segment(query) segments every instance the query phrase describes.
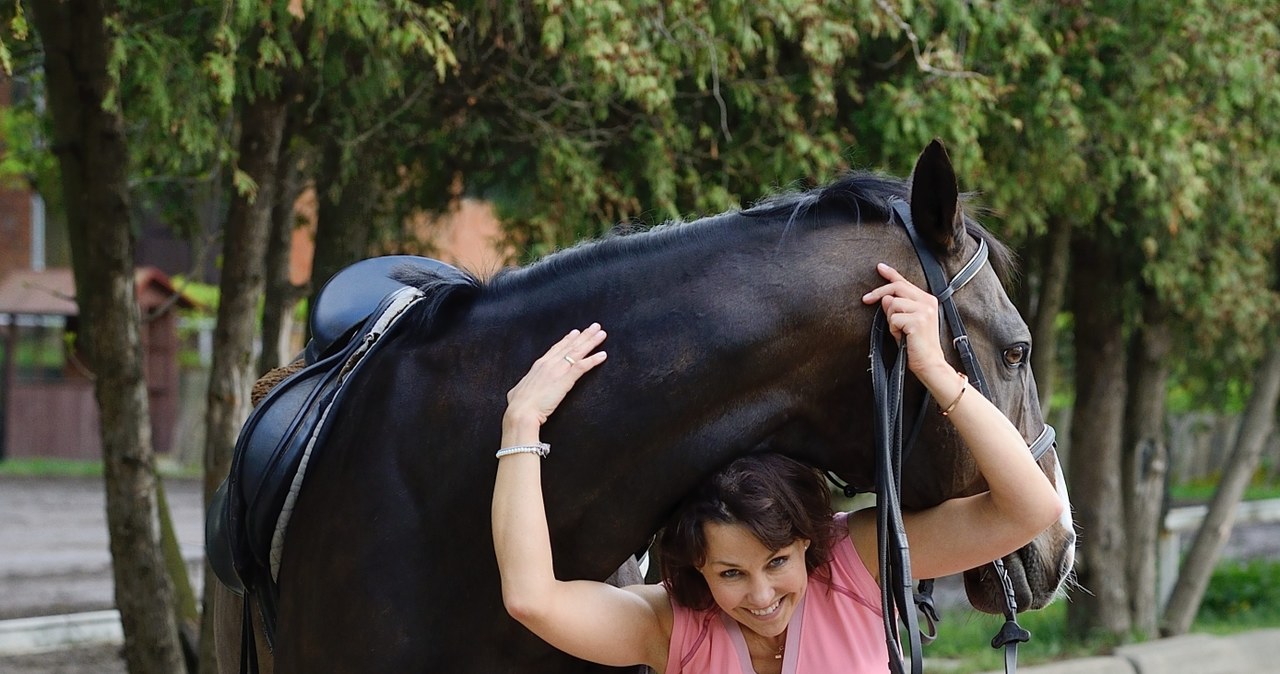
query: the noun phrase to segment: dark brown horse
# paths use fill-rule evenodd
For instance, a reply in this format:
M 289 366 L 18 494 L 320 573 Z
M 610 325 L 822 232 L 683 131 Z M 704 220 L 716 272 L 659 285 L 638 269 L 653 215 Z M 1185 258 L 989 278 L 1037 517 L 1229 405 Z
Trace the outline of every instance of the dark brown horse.
M 917 229 L 953 276 L 985 239 L 993 260 L 955 298 L 997 404 L 1030 441 L 1044 426 L 1029 362 L 1030 332 L 1004 292 L 999 276 L 1010 268 L 1008 250 L 960 212 L 954 171 L 940 143 L 922 153 L 911 182 L 857 174 L 816 190 L 772 199 L 746 210 L 578 246 L 486 282 L 425 277 L 410 279 L 433 299 L 357 376 L 326 447 L 313 459 L 290 525 L 279 576 L 281 593 L 274 666 L 280 672 L 399 672 L 552 673 L 613 671 L 559 654 L 508 617 L 503 608 L 488 521 L 504 395 L 543 350 L 570 329 L 598 320 L 610 333 L 609 363 L 584 377 L 543 431 L 554 450 L 544 466 L 546 505 L 560 578 L 603 578 L 645 543 L 684 494 L 726 461 L 748 452 L 775 450 L 835 472 L 855 484 L 871 486 L 874 461 L 868 350 L 872 311 L 859 298 L 881 282 L 873 265 L 884 260 L 923 286 L 915 253 L 900 225 L 890 222 L 889 200 L 906 199 Z M 903 507 L 913 510 L 983 489 L 967 451 L 945 419 L 931 413 L 903 469 Z M 1020 607 L 1041 608 L 1055 595 L 1072 564 L 1074 533 L 1067 518 L 1007 560 Z M 1004 605 L 998 584 L 971 571 L 967 585 L 973 606 L 994 613 Z M 1051 450 L 1039 462 L 1066 498 L 1056 456 Z M 915 410 L 923 388 L 909 381 L 906 409 Z

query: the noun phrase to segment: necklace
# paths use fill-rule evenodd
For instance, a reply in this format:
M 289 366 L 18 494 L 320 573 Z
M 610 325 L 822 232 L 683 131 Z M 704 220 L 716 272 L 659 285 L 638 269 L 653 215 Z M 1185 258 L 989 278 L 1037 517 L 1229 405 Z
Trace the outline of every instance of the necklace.
M 769 643 L 770 639 L 754 633 L 748 639 L 744 634 L 744 637 L 750 642 L 762 643 L 764 654 L 758 656 L 753 653 L 751 658 L 769 658 L 775 660 L 783 660 L 786 643 L 786 631 L 780 636 L 781 642 L 777 645 L 776 649 Z M 753 650 L 748 643 L 748 648 L 749 652 Z

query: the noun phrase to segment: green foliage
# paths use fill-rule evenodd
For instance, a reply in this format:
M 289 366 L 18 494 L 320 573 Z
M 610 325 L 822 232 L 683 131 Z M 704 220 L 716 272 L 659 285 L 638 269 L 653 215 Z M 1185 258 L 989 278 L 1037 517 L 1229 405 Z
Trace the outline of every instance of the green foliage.
M 675 0 L 666 2 L 539 2 L 530 7 L 460 7 L 463 22 L 477 29 L 457 39 L 458 73 L 448 81 L 466 95 L 439 97 L 441 119 L 462 124 L 443 138 L 427 128 L 410 176 L 426 193 L 442 194 L 454 174 L 465 176 L 467 191 L 495 200 L 514 241 L 534 255 L 601 232 L 619 221 L 655 222 L 735 207 L 787 185 L 825 181 L 854 164 L 908 168 L 919 150 L 933 136 L 946 137 L 959 158 L 977 161 L 979 134 L 986 114 L 999 109 L 1009 88 L 991 75 L 973 69 L 964 46 L 991 41 L 974 39 L 987 21 L 1002 28 L 991 37 L 1032 32 L 1017 12 L 1000 5 L 873 2 L 804 3 L 788 1 L 711 3 Z
M 219 299 L 219 289 L 215 284 L 202 283 L 178 274 L 172 280 L 175 289 L 189 298 L 199 306 L 192 312 L 206 314 L 211 316 L 216 315 Z
M 7 29 L 10 37 L 17 41 L 24 41 L 28 38 L 29 27 L 26 21 L 24 10 L 21 3 L 14 3 L 13 15 L 8 22 Z M 12 75 L 14 71 L 13 55 L 6 39 L 0 39 L 0 67 L 6 75 Z
M 0 138 L 4 143 L 5 152 L 0 157 L 0 180 L 4 186 L 14 190 L 24 188 L 32 183 L 44 186 L 56 185 L 57 167 L 52 154 L 41 143 L 42 139 L 49 137 L 47 119 L 26 102 L 0 109 Z

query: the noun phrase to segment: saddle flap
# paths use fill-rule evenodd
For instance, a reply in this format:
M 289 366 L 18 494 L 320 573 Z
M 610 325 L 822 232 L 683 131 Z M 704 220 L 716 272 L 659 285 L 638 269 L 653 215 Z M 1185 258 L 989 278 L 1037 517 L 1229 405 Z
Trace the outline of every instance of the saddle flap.
M 265 568 L 269 565 L 269 552 L 277 521 L 304 452 L 323 421 L 324 412 L 336 389 L 342 363 L 357 344 L 353 342 L 348 348 L 295 374 L 277 386 L 254 410 L 238 438 L 230 481 L 232 507 L 229 512 L 230 536 L 247 543 L 247 553 L 254 563 Z
M 228 522 L 227 497 L 228 481 L 224 480 L 211 497 L 206 514 L 205 530 L 206 552 L 213 573 L 220 582 L 238 596 L 244 597 L 245 589 L 236 567 L 236 554 L 231 538 L 227 533 Z

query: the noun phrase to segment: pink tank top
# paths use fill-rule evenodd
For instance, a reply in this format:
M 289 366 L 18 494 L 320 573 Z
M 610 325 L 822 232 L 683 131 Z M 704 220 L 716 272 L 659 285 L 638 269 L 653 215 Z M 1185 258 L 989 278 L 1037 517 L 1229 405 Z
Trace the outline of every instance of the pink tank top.
M 835 515 L 841 534 L 833 548 L 829 579 L 822 573 L 810 574 L 808 587 L 788 626 L 782 669 L 783 674 L 821 674 L 829 672 L 884 672 L 887 666 L 888 654 L 879 602 L 879 587 L 858 554 L 847 534 L 847 513 Z M 739 624 L 718 608 L 705 611 L 695 611 L 673 604 L 674 617 L 669 656 L 665 674 L 755 674 Z

